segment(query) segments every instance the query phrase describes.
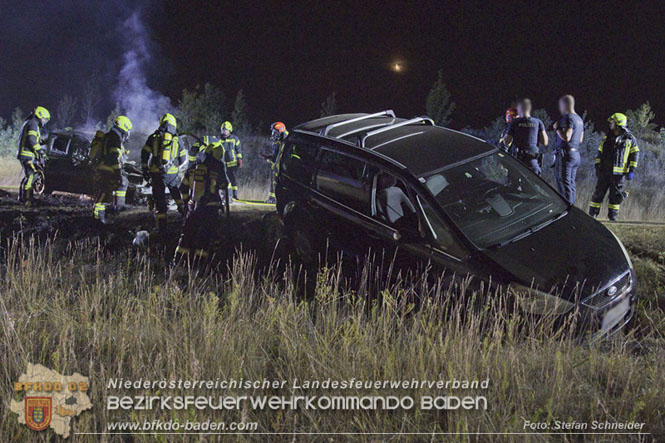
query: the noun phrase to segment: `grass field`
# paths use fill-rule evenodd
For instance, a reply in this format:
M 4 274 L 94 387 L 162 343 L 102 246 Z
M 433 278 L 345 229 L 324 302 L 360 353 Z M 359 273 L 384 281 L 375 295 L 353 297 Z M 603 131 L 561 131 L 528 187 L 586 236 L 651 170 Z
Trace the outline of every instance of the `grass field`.
M 90 376 L 93 409 L 74 420 L 73 432 L 105 432 L 108 422 L 186 419 L 257 422 L 259 432 L 524 432 L 524 421 L 641 421 L 648 436 L 573 436 L 551 435 L 455 436 L 446 438 L 455 441 L 662 441 L 665 436 L 665 298 L 665 228 L 612 225 L 633 257 L 640 284 L 638 316 L 632 328 L 620 337 L 595 345 L 580 345 L 563 334 L 553 339 L 546 323 L 536 324 L 505 314 L 500 296 L 479 293 L 480 308 L 463 316 L 455 302 L 456 290 L 423 284 L 387 283 L 368 294 L 366 284 L 372 275 L 351 287 L 334 265 L 308 277 L 316 293 L 306 300 L 298 295 L 297 272 L 287 267 L 262 268 L 250 252 L 238 253 L 226 270 L 209 275 L 168 270 L 153 252 L 112 251 L 93 241 L 8 241 L 3 262 L 3 278 L 0 283 L 2 396 L 5 406 L 13 395 L 11 383 L 24 371 L 28 362 L 41 364 L 67 374 L 77 371 Z M 110 377 L 153 380 L 237 378 L 292 380 L 350 379 L 377 380 L 490 380 L 487 390 L 419 389 L 342 391 L 280 389 L 199 391 L 201 395 L 408 395 L 416 399 L 428 395 L 481 395 L 487 397 L 488 409 L 465 411 L 404 410 L 390 411 L 264 411 L 248 408 L 226 411 L 107 411 L 104 405 L 107 395 L 159 395 L 160 391 L 107 390 L 105 385 Z M 36 434 L 16 422 L 16 416 L 4 406 L 0 419 L 0 441 L 25 441 L 34 439 Z M 316 436 L 319 441 L 394 441 L 396 435 Z M 314 436 L 253 436 L 249 434 L 236 436 L 243 441 L 310 441 Z M 102 441 L 153 441 L 154 437 L 137 435 L 103 436 Z M 444 436 L 404 435 L 399 440 L 438 441 Z M 415 307 L 404 300 L 427 294 L 427 301 Z M 99 436 L 72 435 L 71 441 L 98 441 Z M 186 436 L 160 436 L 162 441 L 188 441 Z M 167 395 L 184 395 L 192 392 L 173 390 Z

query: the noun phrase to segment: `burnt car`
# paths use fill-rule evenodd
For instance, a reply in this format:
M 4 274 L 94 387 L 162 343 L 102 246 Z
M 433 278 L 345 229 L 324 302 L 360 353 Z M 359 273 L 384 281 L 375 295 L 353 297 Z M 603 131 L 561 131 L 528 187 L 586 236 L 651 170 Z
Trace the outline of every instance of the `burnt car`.
M 471 276 L 476 280 L 510 288 L 520 308 L 530 316 L 552 316 L 562 322 L 574 318 L 596 337 L 610 335 L 628 323 L 635 310 L 635 274 L 626 250 L 613 233 L 602 224 L 566 202 L 552 187 L 517 160 L 478 138 L 436 125 L 427 117 L 408 119 L 397 118 L 391 110 L 374 114 L 349 114 L 326 117 L 297 125 L 285 141 L 276 187 L 277 209 L 296 252 L 305 261 L 315 260 L 322 247 L 330 247 L 348 257 L 361 258 L 370 250 L 382 250 L 408 264 L 426 264 L 444 275 Z
M 93 134 L 85 131 L 65 130 L 49 133 L 46 148 L 48 160 L 42 167 L 43 175 L 43 182 L 40 187 L 46 194 L 57 191 L 89 195 L 94 196 L 94 168 L 89 159 L 90 145 Z M 129 181 L 129 187 L 127 193 L 127 204 L 141 204 L 150 193 L 150 188 L 145 186 L 140 169 L 134 162 L 126 161 L 122 167 Z

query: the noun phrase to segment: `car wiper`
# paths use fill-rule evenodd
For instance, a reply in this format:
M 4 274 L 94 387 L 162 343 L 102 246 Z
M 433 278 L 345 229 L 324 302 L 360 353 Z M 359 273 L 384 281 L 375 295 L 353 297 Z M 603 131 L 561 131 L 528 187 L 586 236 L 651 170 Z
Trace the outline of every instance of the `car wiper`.
M 509 244 L 520 240 L 531 235 L 536 232 L 546 227 L 562 218 L 569 212 L 567 210 L 553 218 L 545 221 L 537 225 L 532 227 L 510 239 L 500 242 L 494 245 L 489 248 L 500 248 Z

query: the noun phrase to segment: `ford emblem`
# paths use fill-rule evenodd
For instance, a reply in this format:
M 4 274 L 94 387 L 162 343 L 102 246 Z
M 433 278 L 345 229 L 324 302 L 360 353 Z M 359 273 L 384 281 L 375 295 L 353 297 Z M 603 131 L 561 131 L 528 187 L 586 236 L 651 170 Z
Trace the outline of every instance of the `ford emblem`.
M 607 291 L 607 295 L 611 297 L 615 295 L 617 293 L 618 289 L 616 286 L 611 286 Z

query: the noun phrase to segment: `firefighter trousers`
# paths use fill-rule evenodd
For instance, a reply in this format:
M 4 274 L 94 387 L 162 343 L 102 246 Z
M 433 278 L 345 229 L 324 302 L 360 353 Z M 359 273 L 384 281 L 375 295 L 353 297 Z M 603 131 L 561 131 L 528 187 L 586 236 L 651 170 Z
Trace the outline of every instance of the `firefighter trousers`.
M 122 181 L 122 176 L 115 172 L 102 170 L 95 173 L 95 202 L 93 212 L 94 218 L 104 223 L 106 222 L 107 208 L 113 201 L 113 197 L 116 190 Z
M 228 190 L 231 191 L 232 197 L 237 200 L 238 198 L 238 182 L 237 180 L 238 166 L 227 166 L 226 172 L 229 182 L 228 186 Z
M 19 195 L 21 201 L 27 201 L 31 199 L 33 194 L 33 186 L 35 178 L 36 170 L 33 160 L 21 160 L 21 164 L 24 172 L 24 176 L 20 184 Z
M 215 228 L 218 224 L 217 219 L 218 213 L 220 206 L 218 202 L 207 204 L 197 205 L 194 210 L 189 213 L 184 224 L 177 248 L 176 248 L 174 260 L 177 261 L 180 257 L 192 255 L 196 258 L 205 258 L 209 256 L 209 252 L 215 232 Z
M 608 217 L 611 221 L 617 219 L 621 204 L 624 200 L 626 195 L 624 191 L 626 180 L 624 175 L 615 175 L 610 171 L 608 172 L 601 172 L 598 176 L 595 190 L 592 196 L 589 209 L 589 214 L 595 217 L 599 215 L 602 204 L 606 194 L 609 194 L 608 211 Z
M 167 229 L 167 219 L 168 203 L 166 197 L 166 188 L 168 188 L 172 197 L 178 206 L 179 210 L 182 210 L 182 201 L 179 188 L 179 179 L 178 174 L 171 174 L 151 173 L 152 194 L 155 207 L 155 214 L 156 228 L 164 233 Z

